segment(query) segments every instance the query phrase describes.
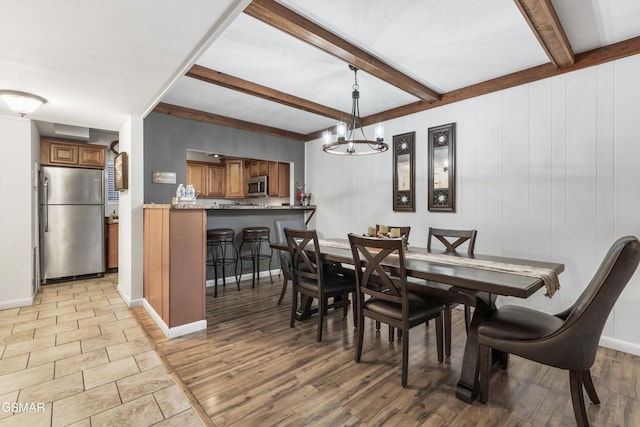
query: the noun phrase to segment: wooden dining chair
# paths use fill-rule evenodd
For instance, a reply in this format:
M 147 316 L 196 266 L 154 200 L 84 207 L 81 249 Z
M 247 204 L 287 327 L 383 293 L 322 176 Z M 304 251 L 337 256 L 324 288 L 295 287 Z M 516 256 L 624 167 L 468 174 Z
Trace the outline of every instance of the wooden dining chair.
M 286 228 L 284 230 L 291 260 L 292 281 L 293 286 L 290 327 L 294 328 L 297 311 L 299 295 L 304 295 L 308 297 L 317 299 L 318 307 L 317 341 L 321 342 L 324 318 L 327 312 L 328 298 L 333 298 L 333 308 L 343 307 L 343 316 L 346 316 L 350 304 L 349 294 L 355 294 L 355 285 L 354 276 L 324 273 L 324 263 L 318 260 L 316 254 L 320 252 L 316 230 L 297 230 Z M 306 251 L 311 249 L 313 253 Z
M 293 280 L 293 275 L 291 267 L 291 258 L 288 251 L 280 250 L 278 252 L 280 262 L 281 270 L 283 274 L 283 283 L 280 295 L 277 303 L 279 306 L 282 302 L 286 293 L 288 282 Z M 278 242 L 286 242 L 286 236 L 284 232 L 285 228 L 304 230 L 306 229 L 304 222 L 301 218 L 296 219 L 280 219 L 274 221 L 274 229 Z
M 404 237 L 407 244 L 408 244 L 409 234 L 410 236 L 411 226 L 393 226 L 389 225 L 388 228 L 390 231 L 392 228 L 396 228 L 400 229 L 400 235 Z M 389 342 L 394 342 L 394 328 L 389 325 L 388 332 Z M 375 324 L 378 331 L 382 324 L 377 320 Z M 376 223 L 376 233 L 379 231 L 380 225 Z
M 442 314 L 444 307 L 442 303 L 410 293 L 407 289 L 407 279 L 405 265 L 405 249 L 402 239 L 378 239 L 349 234 L 349 239 L 354 261 L 356 276 L 356 289 L 357 335 L 355 361 L 360 363 L 363 346 L 365 317 L 387 324 L 402 331 L 402 386 L 406 388 L 408 375 L 409 329 L 432 319 L 436 319 L 436 337 L 438 362 L 443 362 Z M 391 256 L 396 256 L 397 272 L 393 275 L 384 269 L 382 264 Z
M 444 245 L 445 252 L 457 252 L 459 248 L 467 243 L 467 255 L 473 255 L 477 233 L 477 230 L 464 230 L 442 229 L 430 227 L 427 240 L 427 249 L 431 251 L 434 238 Z M 459 304 L 457 301 L 447 298 L 447 293 L 442 291 L 452 288 L 448 285 L 431 281 L 427 281 L 427 288 L 425 292 L 440 300 L 445 305 L 444 316 L 444 331 L 445 355 L 450 358 L 451 352 L 452 330 L 452 309 Z M 465 305 L 464 309 L 465 317 L 465 325 L 467 332 L 471 321 L 471 313 L 469 305 Z
M 570 388 L 574 413 L 578 426 L 589 426 L 584 402 L 583 387 L 591 401 L 596 404 L 600 403 L 590 373 L 590 369 L 594 363 L 599 340 L 606 321 L 617 299 L 640 263 L 640 243 L 635 236 L 627 236 L 617 240 L 608 251 L 590 283 L 571 307 L 555 316 L 525 307 L 506 305 L 491 313 L 486 320 L 479 324 L 478 332 L 480 374 L 480 401 L 486 404 L 488 400 L 488 395 L 491 348 L 507 354 L 514 354 L 533 361 L 569 371 Z

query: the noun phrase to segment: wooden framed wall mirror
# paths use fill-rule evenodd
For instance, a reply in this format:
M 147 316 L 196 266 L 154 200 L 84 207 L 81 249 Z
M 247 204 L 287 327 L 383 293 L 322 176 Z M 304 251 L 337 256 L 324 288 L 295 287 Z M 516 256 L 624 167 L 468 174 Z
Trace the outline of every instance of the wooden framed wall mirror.
M 452 123 L 435 127 L 428 128 L 428 210 L 432 212 L 455 212 L 455 123 Z
M 415 212 L 415 156 L 414 152 L 415 148 L 415 132 L 411 132 L 393 136 L 393 211 L 406 211 Z

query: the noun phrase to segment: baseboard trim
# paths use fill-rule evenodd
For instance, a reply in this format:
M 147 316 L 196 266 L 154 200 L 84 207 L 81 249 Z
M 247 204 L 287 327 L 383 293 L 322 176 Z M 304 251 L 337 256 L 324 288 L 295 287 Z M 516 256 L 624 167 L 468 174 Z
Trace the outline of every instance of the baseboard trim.
M 7 301 L 0 301 L 0 310 L 9 309 L 13 308 L 33 305 L 34 301 L 34 297 L 32 296 L 33 297 L 15 300 Z
M 239 281 L 251 280 L 253 274 L 249 273 L 244 273 L 239 277 Z M 260 278 L 269 277 L 269 270 L 259 271 L 258 277 Z M 226 284 L 232 283 L 235 284 L 236 278 L 235 276 L 225 277 Z M 205 282 L 207 287 L 211 287 L 215 285 L 215 279 L 209 279 Z M 277 277 L 280 273 L 280 269 L 271 270 L 271 277 Z M 222 278 L 218 278 L 218 285 L 222 285 Z
M 130 295 L 127 294 L 122 287 L 118 284 L 116 289 L 119 294 L 124 301 L 126 305 L 130 308 L 141 306 L 143 305 L 144 298 L 143 300 L 143 298 L 135 299 L 136 300 L 131 299 Z
M 601 336 L 599 343 L 600 346 L 630 354 L 637 356 L 640 356 L 640 345 L 630 342 L 608 337 Z
M 148 300 L 144 299 L 142 305 L 156 323 L 165 336 L 169 339 L 175 338 L 195 332 L 207 329 L 207 320 L 202 320 L 171 328 L 169 328 L 159 315 L 147 301 Z

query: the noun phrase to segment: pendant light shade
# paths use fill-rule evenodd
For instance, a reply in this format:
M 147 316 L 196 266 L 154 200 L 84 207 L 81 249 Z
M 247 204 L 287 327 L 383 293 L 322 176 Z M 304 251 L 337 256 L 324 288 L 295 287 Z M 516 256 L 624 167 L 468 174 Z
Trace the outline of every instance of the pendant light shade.
M 33 112 L 43 104 L 47 102 L 45 99 L 39 96 L 24 92 L 9 90 L 0 90 L 0 96 L 8 106 L 22 117 Z

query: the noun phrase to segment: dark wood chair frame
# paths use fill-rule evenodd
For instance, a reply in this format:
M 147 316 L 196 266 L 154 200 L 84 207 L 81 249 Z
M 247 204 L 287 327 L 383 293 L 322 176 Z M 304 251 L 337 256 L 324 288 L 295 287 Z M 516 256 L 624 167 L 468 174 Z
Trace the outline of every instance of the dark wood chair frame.
M 409 329 L 431 319 L 436 319 L 437 358 L 439 362 L 443 362 L 442 314 L 444 307 L 441 303 L 412 294 L 407 289 L 407 279 L 405 265 L 405 250 L 402 239 L 378 239 L 348 234 L 356 272 L 356 289 L 357 337 L 355 355 L 355 361 L 360 362 L 362 353 L 364 334 L 364 318 L 368 317 L 402 331 L 402 386 L 406 388 L 408 376 Z M 398 254 L 398 270 L 392 274 L 384 269 L 382 265 L 385 259 L 392 254 Z
M 317 299 L 318 311 L 317 341 L 321 342 L 324 318 L 327 313 L 328 306 L 328 298 L 333 298 L 332 308 L 343 307 L 343 316 L 346 317 L 350 302 L 348 297 L 350 293 L 355 295 L 355 284 L 354 277 L 338 274 L 325 274 L 323 261 L 318 261 L 315 254 L 319 252 L 319 245 L 316 230 L 296 230 L 284 228 L 292 265 L 293 289 L 290 323 L 290 327 L 294 328 L 298 307 L 298 294 Z M 308 250 L 309 243 L 313 244 L 313 251 Z
M 457 252 L 457 249 L 467 241 L 467 255 L 473 255 L 475 247 L 475 243 L 477 235 L 477 230 L 465 230 L 443 229 L 430 227 L 427 239 L 427 249 L 431 250 L 433 238 L 435 238 L 443 244 L 446 252 Z M 460 303 L 442 297 L 440 292 L 436 298 L 440 298 L 445 305 L 444 316 L 444 331 L 445 355 L 450 358 L 451 352 L 452 330 L 452 309 Z M 471 322 L 471 315 L 470 306 L 465 304 L 464 310 L 465 316 L 465 325 L 467 332 Z M 464 290 L 455 288 L 449 290 L 456 290 L 464 293 Z M 439 286 L 431 282 L 432 286 Z M 441 285 L 447 287 L 449 285 Z
M 283 284 L 277 304 L 280 305 L 282 302 L 286 293 L 288 282 L 293 280 L 293 275 L 291 265 L 291 258 L 288 251 L 278 250 L 278 254 L 282 273 L 283 273 Z M 305 230 L 306 228 L 303 219 L 287 219 L 283 220 L 274 220 L 274 231 L 279 242 L 286 242 L 286 236 L 283 229 L 287 228 Z

